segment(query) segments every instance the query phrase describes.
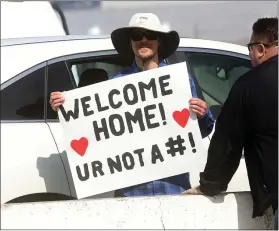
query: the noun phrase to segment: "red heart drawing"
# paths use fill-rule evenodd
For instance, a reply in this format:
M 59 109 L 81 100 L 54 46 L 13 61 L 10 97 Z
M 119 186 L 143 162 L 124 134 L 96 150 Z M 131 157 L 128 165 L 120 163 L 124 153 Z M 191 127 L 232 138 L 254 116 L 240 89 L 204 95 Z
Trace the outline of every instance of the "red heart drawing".
M 185 108 L 181 111 L 174 111 L 173 113 L 173 117 L 176 122 L 182 127 L 184 128 L 186 125 L 188 121 L 190 114 L 189 110 Z
M 73 150 L 79 154 L 81 156 L 83 156 L 85 153 L 87 149 L 88 145 L 88 139 L 84 137 L 83 137 L 78 140 L 72 140 L 70 144 Z

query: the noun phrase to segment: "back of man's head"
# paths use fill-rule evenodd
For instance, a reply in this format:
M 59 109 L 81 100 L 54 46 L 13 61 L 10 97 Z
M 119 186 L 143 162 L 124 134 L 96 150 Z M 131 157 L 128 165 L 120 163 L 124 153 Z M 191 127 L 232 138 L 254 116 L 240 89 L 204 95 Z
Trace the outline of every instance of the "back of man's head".
M 277 45 L 278 43 L 278 19 L 277 17 L 274 17 L 270 18 L 261 18 L 256 21 L 253 25 L 253 29 L 252 27 L 253 33 L 253 40 L 256 42 L 260 42 L 268 45 L 269 46 Z

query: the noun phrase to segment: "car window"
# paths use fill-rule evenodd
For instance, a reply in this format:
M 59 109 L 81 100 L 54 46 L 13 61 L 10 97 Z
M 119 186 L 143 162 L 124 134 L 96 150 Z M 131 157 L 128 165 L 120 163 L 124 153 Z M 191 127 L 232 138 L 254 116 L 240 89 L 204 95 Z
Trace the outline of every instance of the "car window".
M 57 120 L 58 117 L 56 112 L 54 112 L 51 108 L 49 103 L 50 97 L 51 92 L 55 92 L 57 91 L 61 92 L 71 90 L 74 88 L 73 81 L 72 83 L 70 72 L 69 72 L 65 61 L 61 61 L 61 62 L 54 63 L 49 65 L 48 66 L 47 90 L 47 119 L 50 120 Z
M 130 67 L 133 61 L 128 58 L 124 58 L 118 55 L 108 55 L 110 56 L 96 57 L 89 57 L 81 59 L 73 60 L 68 61 L 69 68 L 72 72 L 73 76 L 78 87 L 86 86 L 86 85 L 98 83 L 99 82 L 108 80 L 111 77 L 122 71 L 123 71 Z
M 191 75 L 194 75 L 201 89 L 204 98 L 208 106 L 212 112 L 215 118 L 219 115 L 221 108 L 228 96 L 230 90 L 237 79 L 242 75 L 251 69 L 251 65 L 250 60 L 242 58 L 227 55 L 215 54 L 211 53 L 193 52 L 184 52 L 186 59 L 188 68 Z
M 44 119 L 44 103 L 45 81 L 45 68 L 41 68 L 21 78 L 15 82 L 5 88 L 1 90 L 1 120 L 40 120 Z

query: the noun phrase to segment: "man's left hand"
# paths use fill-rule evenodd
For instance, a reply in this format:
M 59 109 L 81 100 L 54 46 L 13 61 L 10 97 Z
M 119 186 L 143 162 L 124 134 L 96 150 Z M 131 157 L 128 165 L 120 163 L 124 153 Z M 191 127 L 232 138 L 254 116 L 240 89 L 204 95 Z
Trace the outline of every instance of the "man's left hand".
M 201 117 L 205 115 L 207 110 L 207 106 L 205 102 L 202 100 L 198 98 L 192 98 L 189 100 L 190 106 L 190 110 L 194 112 L 197 116 L 197 117 Z
M 200 191 L 200 187 L 199 189 L 200 186 L 195 186 L 197 187 L 194 187 L 182 193 L 182 194 L 187 195 L 205 195 Z

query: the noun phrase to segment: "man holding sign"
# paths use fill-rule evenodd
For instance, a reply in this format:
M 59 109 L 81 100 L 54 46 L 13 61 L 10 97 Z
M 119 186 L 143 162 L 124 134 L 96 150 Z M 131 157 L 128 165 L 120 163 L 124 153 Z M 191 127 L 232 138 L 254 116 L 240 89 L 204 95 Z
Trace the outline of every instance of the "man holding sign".
M 158 18 L 156 15 L 149 13 L 140 13 L 134 15 L 131 19 L 128 27 L 120 28 L 113 31 L 111 35 L 113 45 L 120 55 L 134 56 L 135 60 L 134 64 L 126 71 L 118 74 L 110 78 L 111 79 L 119 78 L 128 75 L 134 74 L 145 70 L 149 70 L 165 66 L 167 65 L 162 61 L 175 52 L 179 44 L 179 34 L 175 31 L 165 31 Z M 178 175 L 126 188 L 120 190 L 115 194 L 127 196 L 145 196 L 156 195 L 179 194 L 190 188 L 189 177 L 189 173 Z M 189 109 L 197 115 L 200 129 L 202 137 L 205 137 L 211 133 L 214 123 L 211 113 L 207 108 L 206 103 L 202 100 L 198 98 L 195 86 L 193 79 L 189 76 L 190 85 L 193 98 L 189 100 L 190 105 Z M 65 101 L 60 92 L 55 92 L 51 94 L 50 101 L 53 110 L 57 110 Z
M 113 31 L 111 37 L 114 46 L 120 55 L 130 56 L 134 56 L 135 61 L 131 68 L 110 78 L 111 79 L 118 78 L 127 75 L 137 73 L 141 71 L 148 70 L 155 68 L 161 67 L 166 65 L 163 60 L 173 54 L 176 50 L 179 44 L 180 39 L 178 33 L 175 31 L 166 32 L 162 26 L 159 19 L 156 15 L 149 13 L 139 13 L 134 15 L 131 19 L 128 27 L 120 28 Z M 211 133 L 214 123 L 211 113 L 207 108 L 206 103 L 202 100 L 198 98 L 196 88 L 193 79 L 189 75 L 190 84 L 193 97 L 190 101 L 190 109 L 196 114 L 199 119 L 200 130 L 203 138 L 207 136 Z

